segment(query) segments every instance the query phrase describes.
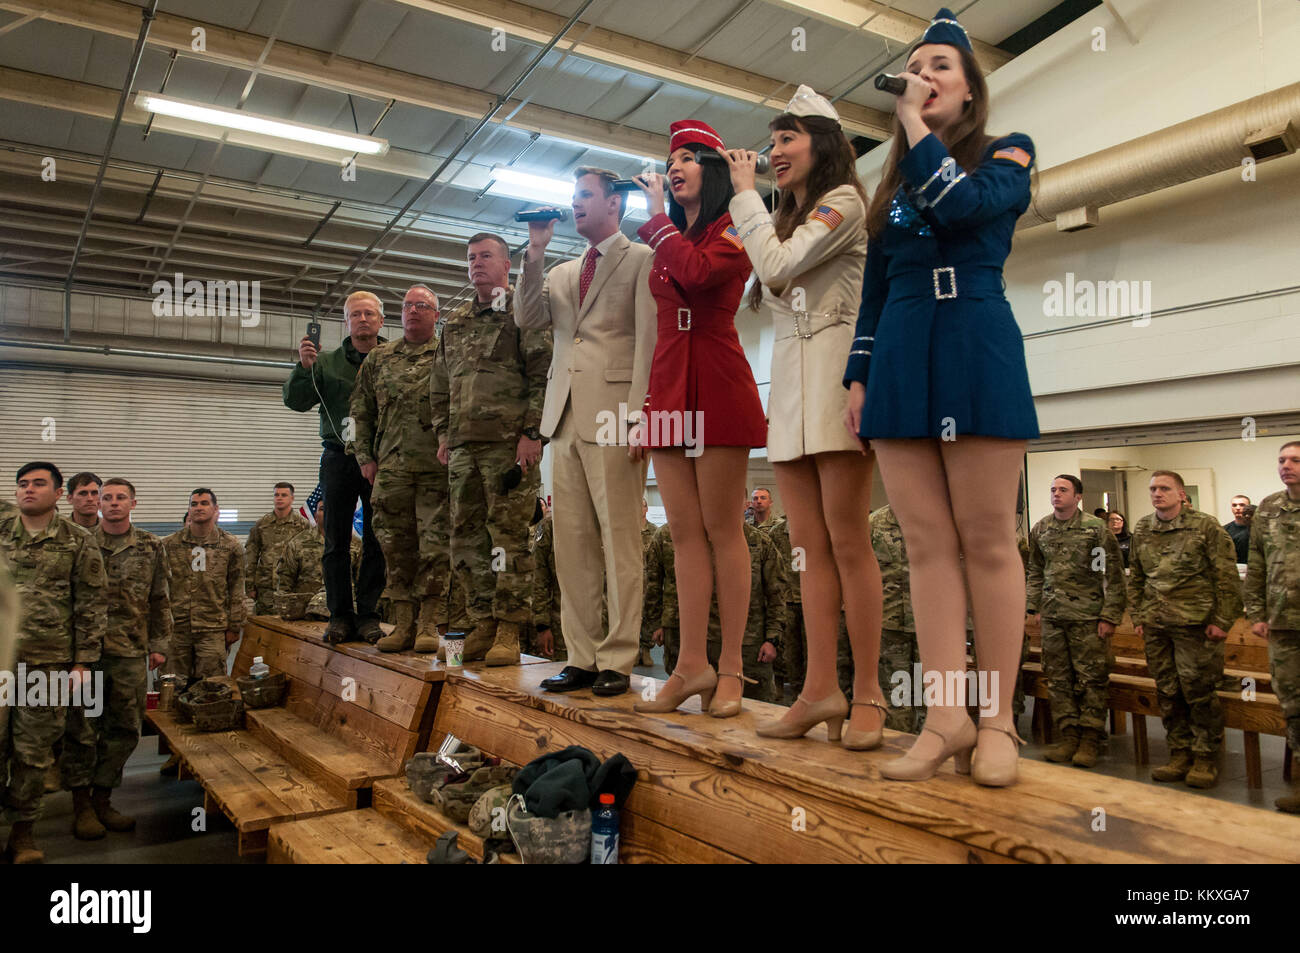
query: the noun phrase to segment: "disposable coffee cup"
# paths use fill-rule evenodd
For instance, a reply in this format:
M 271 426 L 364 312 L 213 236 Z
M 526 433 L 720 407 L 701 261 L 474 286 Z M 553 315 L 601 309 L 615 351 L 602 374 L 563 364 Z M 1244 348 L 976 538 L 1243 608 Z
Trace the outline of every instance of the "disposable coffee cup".
M 445 664 L 447 668 L 456 668 L 463 667 L 463 657 L 465 637 L 465 632 L 448 631 L 444 639 Z

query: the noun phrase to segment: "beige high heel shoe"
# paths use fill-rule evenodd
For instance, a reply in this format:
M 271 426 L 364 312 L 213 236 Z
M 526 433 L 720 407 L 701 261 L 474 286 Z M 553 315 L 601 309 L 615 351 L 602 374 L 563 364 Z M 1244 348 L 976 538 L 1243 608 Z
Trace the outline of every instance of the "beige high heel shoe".
M 709 710 L 717 684 L 717 675 L 711 667 L 707 667 L 689 680 L 676 671 L 671 675 L 653 701 L 639 701 L 633 704 L 634 711 L 641 713 L 666 713 L 673 712 L 688 699 L 694 695 L 700 696 L 702 710 Z M 682 686 L 678 691 L 669 691 L 669 686 L 675 678 Z
M 1013 785 L 1018 779 L 1019 746 L 1027 743 L 1018 735 L 1014 727 L 1009 729 L 980 723 L 978 731 L 987 730 L 1004 734 L 1013 740 L 1010 758 L 989 754 L 990 748 L 987 743 L 981 748 L 977 746 L 971 773 L 973 781 L 984 786 L 1003 787 Z
M 801 696 L 796 700 L 804 705 L 801 715 L 796 716 L 793 707 L 789 713 L 780 719 L 757 728 L 756 733 L 761 737 L 791 739 L 800 738 L 818 724 L 825 722 L 827 726 L 828 740 L 835 742 L 840 740 L 843 724 L 850 710 L 850 704 L 838 687 L 828 696 L 814 703 Z
M 729 702 L 709 703 L 708 708 L 708 714 L 715 718 L 724 718 L 736 716 L 743 710 L 740 698 Z M 743 683 L 757 684 L 757 680 L 746 677 L 741 673 L 728 673 L 718 672 L 716 677 L 733 677 L 741 680 L 743 690 Z
M 879 710 L 881 714 L 881 723 L 879 728 L 867 731 L 855 730 L 850 727 L 844 734 L 842 745 L 847 750 L 861 751 L 874 749 L 882 745 L 885 720 L 888 714 L 888 710 L 885 706 L 870 700 L 859 701 L 855 699 L 851 706 L 866 706 L 873 707 Z
M 922 731 L 934 733 L 945 743 L 938 756 L 926 760 L 914 755 L 915 745 L 905 756 L 880 765 L 879 770 L 883 777 L 895 780 L 924 780 L 933 777 L 940 765 L 950 757 L 954 759 L 955 769 L 958 774 L 969 774 L 971 770 L 971 758 L 977 735 L 975 725 L 966 717 L 961 727 L 955 730 L 950 737 L 932 726 L 928 721 Z

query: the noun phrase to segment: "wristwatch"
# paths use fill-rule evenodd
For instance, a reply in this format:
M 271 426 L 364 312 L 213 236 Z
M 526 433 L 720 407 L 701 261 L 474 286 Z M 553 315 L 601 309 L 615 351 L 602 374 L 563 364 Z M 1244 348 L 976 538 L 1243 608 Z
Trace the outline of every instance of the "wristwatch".
M 541 440 L 541 435 L 539 429 L 536 427 L 527 427 L 522 430 L 522 435 L 531 440 Z

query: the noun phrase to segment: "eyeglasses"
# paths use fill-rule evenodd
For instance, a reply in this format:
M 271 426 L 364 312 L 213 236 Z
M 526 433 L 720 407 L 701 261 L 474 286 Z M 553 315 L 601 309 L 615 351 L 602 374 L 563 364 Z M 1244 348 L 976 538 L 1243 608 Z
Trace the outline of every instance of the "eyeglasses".
M 406 312 L 414 311 L 424 315 L 438 310 L 435 306 L 423 301 L 416 302 L 404 302 L 402 306 L 402 311 Z

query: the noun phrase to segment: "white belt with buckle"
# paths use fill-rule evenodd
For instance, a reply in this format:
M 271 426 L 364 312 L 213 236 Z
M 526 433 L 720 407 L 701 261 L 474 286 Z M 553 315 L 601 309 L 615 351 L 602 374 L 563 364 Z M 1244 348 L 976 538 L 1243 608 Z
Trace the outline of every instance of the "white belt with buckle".
M 958 295 L 957 286 L 954 267 L 950 266 L 933 268 L 932 272 L 934 292 L 935 298 L 940 300 L 949 299 L 955 299 Z M 945 293 L 941 293 L 940 273 L 947 273 L 951 291 Z
M 691 310 L 688 308 L 679 308 L 677 311 L 677 329 L 680 331 L 687 331 L 691 329 Z

